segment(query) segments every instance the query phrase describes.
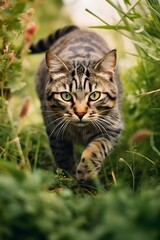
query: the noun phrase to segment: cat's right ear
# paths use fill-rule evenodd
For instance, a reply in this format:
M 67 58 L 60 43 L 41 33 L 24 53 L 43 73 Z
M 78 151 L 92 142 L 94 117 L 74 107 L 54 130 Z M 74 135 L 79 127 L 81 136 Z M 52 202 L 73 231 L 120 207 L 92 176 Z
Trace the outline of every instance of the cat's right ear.
M 107 72 L 111 74 L 114 74 L 116 67 L 116 60 L 117 56 L 116 53 L 116 49 L 111 50 L 109 53 L 108 53 L 94 65 L 94 70 L 97 71 L 103 71 Z
M 56 55 L 53 51 L 49 50 L 46 53 L 46 64 L 48 68 L 50 74 L 52 74 L 60 72 L 68 71 L 69 69 L 68 67 L 60 57 Z

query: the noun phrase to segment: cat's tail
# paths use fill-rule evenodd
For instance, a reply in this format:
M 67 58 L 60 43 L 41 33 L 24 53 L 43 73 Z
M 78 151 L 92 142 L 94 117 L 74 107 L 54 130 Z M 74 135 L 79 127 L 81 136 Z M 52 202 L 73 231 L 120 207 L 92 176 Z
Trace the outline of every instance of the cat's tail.
M 70 25 L 72 26 L 67 26 L 63 28 L 57 30 L 53 33 L 49 35 L 45 38 L 43 38 L 34 43 L 31 44 L 30 48 L 29 48 L 31 53 L 40 53 L 44 52 L 50 48 L 58 39 L 67 34 L 80 28 L 76 27 L 78 26 Z

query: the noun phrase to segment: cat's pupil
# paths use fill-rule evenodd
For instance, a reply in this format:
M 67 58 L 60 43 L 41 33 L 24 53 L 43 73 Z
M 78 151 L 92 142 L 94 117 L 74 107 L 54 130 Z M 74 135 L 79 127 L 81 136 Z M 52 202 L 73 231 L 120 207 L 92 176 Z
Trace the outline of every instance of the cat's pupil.
M 65 93 L 65 98 L 68 99 L 70 98 L 70 95 L 67 93 Z
M 62 99 L 66 101 L 70 101 L 72 97 L 72 95 L 70 93 L 66 92 L 62 92 L 61 95 Z
M 92 93 L 91 92 L 90 99 L 91 101 L 95 101 L 99 99 L 100 95 L 100 92 L 96 91 Z
M 95 91 L 93 94 L 93 98 L 96 98 L 97 94 Z

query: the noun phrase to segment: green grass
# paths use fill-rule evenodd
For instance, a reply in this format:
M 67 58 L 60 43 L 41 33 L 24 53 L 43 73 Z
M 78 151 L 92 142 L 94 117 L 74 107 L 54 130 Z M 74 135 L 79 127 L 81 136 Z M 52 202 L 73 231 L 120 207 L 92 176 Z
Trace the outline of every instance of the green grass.
M 160 27 L 159 14 L 160 4 L 158 0 L 152 0 L 144 2 L 138 0 L 134 4 L 129 1 L 124 1 L 126 8 L 122 8 L 119 1 L 106 1 L 116 9 L 120 16 L 120 20 L 113 26 L 98 17 L 102 21 L 102 25 L 96 28 L 113 29 L 120 35 L 126 35 L 135 46 L 136 50 L 134 54 L 136 64 L 128 69 L 123 69 L 120 76 L 124 84 L 124 93 L 122 110 L 125 128 L 116 149 L 108 156 L 98 179 L 91 185 L 80 185 L 73 176 L 67 175 L 60 169 L 56 170 L 40 112 L 39 103 L 35 90 L 34 80 L 37 68 L 43 55 L 30 56 L 23 49 L 27 47 L 24 40 L 25 31 L 26 27 L 19 22 L 15 25 L 13 23 L 18 20 L 20 14 L 26 12 L 29 7 L 35 8 L 35 15 L 31 17 L 30 21 L 34 20 L 39 26 L 35 39 L 46 35 L 55 29 L 71 22 L 62 9 L 62 1 L 54 1 L 54 7 L 51 1 L 44 2 L 40 1 L 26 3 L 22 0 L 18 3 L 14 2 L 13 6 L 16 10 L 12 11 L 6 6 L 0 22 L 4 27 L 0 31 L 1 36 L 0 45 L 1 50 L 0 63 L 0 148 L 0 239 L 29 239 L 123 239 L 135 239 L 154 240 L 159 239 L 160 235 L 159 227 L 160 209 L 159 201 L 160 193 L 159 185 L 160 181 L 160 123 L 159 119 L 160 103 L 159 77 L 160 73 L 159 63 L 160 59 Z M 83 148 L 75 145 L 75 155 L 78 163 Z M 10 42 L 8 53 L 3 51 L 5 42 Z M 14 53 L 16 58 L 12 60 L 8 57 L 10 53 Z M 6 93 L 11 92 L 11 97 L 6 97 Z M 6 26 L 9 15 L 11 19 Z M 18 36 L 16 44 L 14 36 Z M 43 20 L 43 11 L 46 15 Z

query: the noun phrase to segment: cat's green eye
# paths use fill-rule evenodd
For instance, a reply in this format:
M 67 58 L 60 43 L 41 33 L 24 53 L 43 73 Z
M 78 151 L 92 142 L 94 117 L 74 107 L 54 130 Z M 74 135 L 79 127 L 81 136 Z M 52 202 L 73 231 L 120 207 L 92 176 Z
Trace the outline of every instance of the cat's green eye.
M 72 99 L 72 95 L 70 93 L 66 92 L 62 92 L 61 95 L 62 99 L 65 101 L 70 101 Z
M 100 97 L 101 93 L 98 91 L 94 91 L 96 92 L 91 93 L 89 97 L 89 100 L 94 101 L 98 100 Z

